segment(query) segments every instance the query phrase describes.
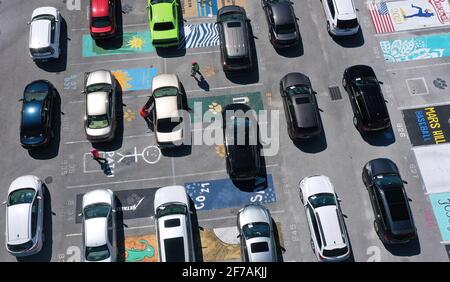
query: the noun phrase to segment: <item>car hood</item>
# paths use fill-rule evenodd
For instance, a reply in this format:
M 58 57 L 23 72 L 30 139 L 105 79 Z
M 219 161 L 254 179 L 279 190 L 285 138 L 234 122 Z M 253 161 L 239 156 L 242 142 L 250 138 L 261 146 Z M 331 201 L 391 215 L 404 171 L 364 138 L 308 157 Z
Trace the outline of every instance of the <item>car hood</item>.
M 304 187 L 306 194 L 305 196 L 308 197 L 315 194 L 324 193 L 329 193 L 334 194 L 334 189 L 328 177 L 323 175 L 319 175 L 317 176 L 313 176 L 306 178 L 304 183 Z
M 158 142 L 163 142 L 161 143 L 170 142 L 172 143 L 181 141 L 183 138 L 183 131 L 181 127 L 180 129 L 172 132 L 167 133 L 157 132 L 156 133 L 157 138 Z
M 86 86 L 90 86 L 90 85 L 103 83 L 112 85 L 112 79 L 111 74 L 109 71 L 105 70 L 99 70 L 97 71 L 96 71 L 89 73 L 87 78 L 86 81 Z
M 159 88 L 166 87 L 174 87 L 178 89 L 179 87 L 179 81 L 177 76 L 173 74 L 162 74 L 155 76 L 152 81 L 152 93 Z
M 45 7 L 41 7 L 34 10 L 32 14 L 31 18 L 33 18 L 39 15 L 46 14 L 53 15 L 56 19 L 57 17 L 57 9 L 53 7 L 49 6 Z
M 271 219 L 267 213 L 267 211 L 263 208 L 257 205 L 249 205 L 242 209 L 239 213 L 239 222 L 240 226 L 239 227 L 241 228 L 247 224 L 257 222 L 262 222 L 266 223 L 270 225 L 271 223 Z
M 7 214 L 8 230 L 7 234 L 8 238 L 7 239 L 8 243 L 19 244 L 24 242 L 30 240 L 29 227 L 29 220 L 30 204 L 16 204 L 18 205 L 9 206 L 8 209 Z
M 375 159 L 371 161 L 370 160 L 370 164 L 371 172 L 373 176 L 381 174 L 385 174 L 398 173 L 398 170 L 393 162 L 388 159 L 378 158 L 380 159 Z
M 188 206 L 189 206 L 188 195 L 187 197 L 186 191 L 184 186 L 166 186 L 168 187 L 163 187 L 157 190 L 155 194 L 154 201 L 154 206 L 155 212 L 156 214 L 156 209 L 160 206 L 164 204 L 173 202 L 182 203 Z
M 97 203 L 105 203 L 110 205 L 113 206 L 112 197 L 112 191 L 108 190 L 103 190 L 99 189 L 99 190 L 90 191 L 83 196 L 83 208 L 89 205 Z
M 88 136 L 97 137 L 103 136 L 105 135 L 109 135 L 111 131 L 111 126 L 110 126 L 103 128 L 99 129 L 95 129 L 87 128 L 86 126 L 86 133 Z
M 303 128 L 314 127 L 318 125 L 318 120 L 317 111 L 314 105 L 310 103 L 300 104 L 296 104 L 295 100 L 299 97 L 293 97 L 291 98 L 293 105 L 296 119 L 297 123 L 298 126 Z
M 311 84 L 309 78 L 305 75 L 301 73 L 290 73 L 283 77 L 284 85 L 284 87 L 287 88 L 291 86 L 298 85 L 306 85 L 311 86 Z
M 39 182 L 40 180 L 36 176 L 30 175 L 24 175 L 26 176 L 22 176 L 16 179 L 11 183 L 9 188 L 8 190 L 8 194 L 16 190 L 24 188 L 31 188 L 35 189 L 39 186 Z
M 266 237 L 260 237 L 256 238 L 253 238 L 246 241 L 247 248 L 249 253 L 249 261 L 252 262 L 273 262 L 276 258 L 276 257 L 274 253 L 274 248 L 271 239 Z M 262 242 L 266 242 L 268 245 L 268 251 L 266 252 L 251 253 L 251 244 L 255 243 L 259 243 Z

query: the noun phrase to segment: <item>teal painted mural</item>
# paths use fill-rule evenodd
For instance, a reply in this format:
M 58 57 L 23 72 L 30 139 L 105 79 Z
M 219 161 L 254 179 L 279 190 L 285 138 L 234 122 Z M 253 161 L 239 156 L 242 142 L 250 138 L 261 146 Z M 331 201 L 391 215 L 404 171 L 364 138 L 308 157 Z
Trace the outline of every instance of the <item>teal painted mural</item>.
M 146 240 L 145 239 L 141 239 L 140 241 L 139 239 L 139 243 L 143 245 L 145 247 L 139 249 L 133 247 L 129 249 L 126 249 L 126 262 L 140 262 L 148 260 L 153 258 L 155 254 L 155 250 L 153 246 Z

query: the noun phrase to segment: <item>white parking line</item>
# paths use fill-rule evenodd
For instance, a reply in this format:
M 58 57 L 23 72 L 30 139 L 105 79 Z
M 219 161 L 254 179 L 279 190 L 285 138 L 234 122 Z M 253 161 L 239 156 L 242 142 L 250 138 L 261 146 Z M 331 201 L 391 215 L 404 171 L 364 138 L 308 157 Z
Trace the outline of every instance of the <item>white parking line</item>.
M 149 133 L 147 134 L 140 135 L 124 136 L 119 138 L 124 139 L 130 139 L 134 138 L 147 137 L 152 136 L 155 134 L 153 133 Z M 65 142 L 64 144 L 68 145 L 71 144 L 88 143 L 90 142 L 86 140 L 81 140 L 79 141 L 75 141 Z
M 427 65 L 423 65 L 407 67 L 400 68 L 386 69 L 387 72 L 392 72 L 406 70 L 410 70 L 426 68 L 435 67 L 450 65 L 450 62 L 445 62 L 447 63 L 440 63 Z
M 162 176 L 164 177 L 159 177 L 140 179 L 136 179 L 120 181 L 108 182 L 90 184 L 80 185 L 66 186 L 66 189 L 76 189 L 101 186 L 114 185 L 128 183 L 142 182 L 156 180 L 168 179 L 174 177 L 172 176 Z M 176 175 L 175 178 L 189 177 L 194 176 L 200 176 L 204 175 L 213 174 L 226 173 L 226 170 L 217 170 L 213 171 L 207 171 L 198 173 L 184 174 L 180 175 Z M 270 165 L 266 165 L 266 168 L 274 167 L 278 167 L 280 165 L 276 164 L 272 164 Z
M 436 106 L 449 105 L 450 103 L 450 101 L 448 101 L 446 102 L 434 103 L 430 104 L 426 104 L 410 106 L 405 106 L 397 107 L 398 110 L 403 110 L 419 108 L 423 108 Z M 419 146 L 414 146 L 417 147 Z
M 254 83 L 256 84 L 242 85 L 238 85 L 226 86 L 222 87 L 210 88 L 209 91 L 222 90 L 232 89 L 239 88 L 251 87 L 258 86 L 263 86 L 263 83 Z M 201 89 L 195 89 L 193 90 L 186 90 L 186 93 L 201 92 L 205 92 L 205 90 Z
M 119 62 L 136 61 L 140 61 L 160 58 L 157 56 L 148 56 L 146 57 L 131 58 L 123 59 L 116 59 L 112 60 L 96 61 L 87 62 L 77 63 L 72 63 L 68 65 L 72 66 L 85 65 L 97 64 L 110 63 Z
M 82 233 L 74 233 L 70 234 L 66 234 L 66 237 L 73 237 L 82 236 Z

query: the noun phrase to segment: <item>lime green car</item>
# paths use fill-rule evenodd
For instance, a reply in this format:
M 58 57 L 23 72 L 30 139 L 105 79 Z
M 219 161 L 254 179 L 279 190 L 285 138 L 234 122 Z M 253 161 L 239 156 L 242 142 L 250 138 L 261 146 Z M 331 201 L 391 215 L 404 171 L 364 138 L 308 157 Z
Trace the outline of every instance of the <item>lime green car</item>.
M 179 9 L 178 5 L 177 0 L 148 0 L 149 25 L 152 43 L 156 47 L 163 47 L 178 46 L 180 42 L 179 22 L 178 17 Z

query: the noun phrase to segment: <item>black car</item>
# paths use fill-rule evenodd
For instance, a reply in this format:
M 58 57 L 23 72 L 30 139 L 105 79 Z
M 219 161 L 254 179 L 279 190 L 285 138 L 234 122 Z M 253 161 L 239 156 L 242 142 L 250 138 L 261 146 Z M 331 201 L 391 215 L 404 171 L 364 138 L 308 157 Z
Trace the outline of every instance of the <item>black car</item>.
M 269 35 L 270 41 L 275 48 L 291 47 L 299 43 L 300 39 L 300 34 L 299 29 L 297 24 L 297 20 L 291 2 L 288 0 L 261 0 L 262 5 L 265 12 L 269 30 Z
M 253 66 L 252 51 L 250 41 L 250 31 L 249 22 L 250 22 L 243 7 L 231 5 L 233 6 L 225 6 L 220 9 L 217 14 L 217 20 L 216 24 L 218 29 L 221 54 L 221 61 L 224 72 L 227 72 L 243 70 L 251 70 Z
M 406 243 L 416 238 L 417 234 L 412 214 L 404 187 L 405 181 L 402 180 L 396 165 L 393 161 L 385 158 L 380 158 L 369 161 L 364 167 L 362 174 L 362 179 L 368 190 L 375 217 L 374 226 L 377 233 L 380 238 L 384 243 L 389 244 Z
M 236 180 L 251 180 L 256 178 L 261 170 L 260 155 L 260 150 L 258 136 L 258 129 L 256 117 L 250 107 L 244 104 L 230 104 L 223 109 L 222 118 L 223 116 L 223 130 L 226 158 L 226 165 L 227 171 L 231 179 Z
M 27 149 L 30 149 L 42 146 L 48 145 L 53 136 L 52 125 L 52 117 L 55 94 L 56 91 L 54 87 L 50 82 L 43 80 L 39 80 L 31 83 L 25 87 L 23 98 L 19 100 L 23 102 L 21 115 L 20 136 L 20 141 L 22 146 Z
M 356 65 L 346 69 L 343 78 L 343 86 L 348 93 L 353 111 L 354 115 L 353 122 L 359 131 L 365 132 L 372 131 L 377 131 L 385 129 L 391 126 L 389 114 L 386 105 L 386 103 L 381 90 L 380 83 L 371 67 L 363 65 Z
M 316 98 L 309 79 L 306 75 L 299 73 L 289 73 L 280 80 L 280 93 L 282 97 L 289 135 L 292 140 L 297 141 L 310 138 L 318 135 L 321 133 L 322 129 L 318 107 Z

